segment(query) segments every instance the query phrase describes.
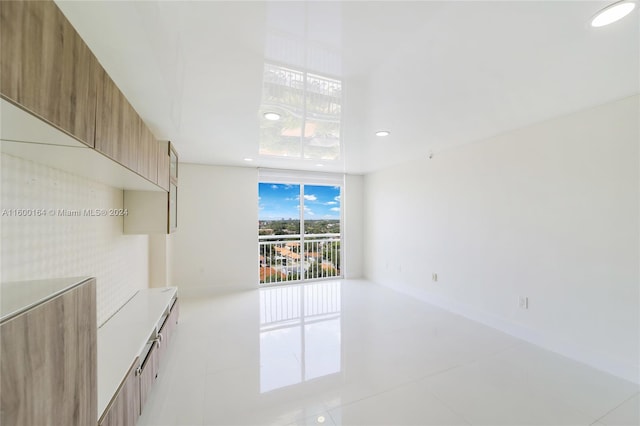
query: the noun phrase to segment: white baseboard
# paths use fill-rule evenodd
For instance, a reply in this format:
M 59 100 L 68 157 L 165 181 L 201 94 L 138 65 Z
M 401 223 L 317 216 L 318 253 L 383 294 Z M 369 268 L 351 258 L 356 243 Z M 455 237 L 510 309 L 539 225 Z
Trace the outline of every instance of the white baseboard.
M 521 325 L 509 321 L 501 317 L 484 312 L 470 306 L 417 289 L 406 286 L 388 286 L 381 284 L 386 287 L 433 305 L 496 329 L 515 337 L 574 360 L 634 383 L 640 385 L 640 374 L 638 366 L 624 364 L 610 360 L 596 354 L 587 353 L 582 349 L 563 342 L 559 342 Z

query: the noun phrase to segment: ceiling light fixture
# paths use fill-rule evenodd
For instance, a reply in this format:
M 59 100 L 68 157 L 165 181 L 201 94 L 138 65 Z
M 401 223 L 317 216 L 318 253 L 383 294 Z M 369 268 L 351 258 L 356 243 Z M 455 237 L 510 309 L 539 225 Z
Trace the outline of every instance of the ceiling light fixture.
M 271 121 L 276 121 L 280 119 L 281 117 L 281 115 L 277 113 L 273 112 L 267 112 L 263 114 L 264 118 Z
M 591 27 L 600 27 L 608 25 L 623 18 L 633 11 L 636 5 L 634 0 L 621 0 L 610 5 L 601 10 L 591 18 Z
M 252 162 L 254 160 L 251 158 L 244 158 L 244 161 L 248 162 Z
M 375 134 L 376 136 L 383 137 L 390 135 L 390 131 L 382 130 L 384 131 L 377 131 Z

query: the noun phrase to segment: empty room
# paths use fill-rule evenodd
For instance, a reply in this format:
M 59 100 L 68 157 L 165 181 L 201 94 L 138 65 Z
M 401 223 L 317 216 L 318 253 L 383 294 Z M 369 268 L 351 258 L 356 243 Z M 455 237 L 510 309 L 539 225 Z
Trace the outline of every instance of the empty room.
M 375 425 L 640 426 L 640 5 L 637 0 L 557 1 L 142 1 L 1 0 L 0 5 L 0 422 L 1 426 Z

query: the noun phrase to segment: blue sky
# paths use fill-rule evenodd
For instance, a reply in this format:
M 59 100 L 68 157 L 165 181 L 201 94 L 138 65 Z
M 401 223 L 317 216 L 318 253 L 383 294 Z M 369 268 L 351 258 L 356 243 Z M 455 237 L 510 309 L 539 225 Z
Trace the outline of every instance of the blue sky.
M 267 183 L 259 183 L 259 220 L 299 219 L 300 185 L 294 185 Z M 340 219 L 340 188 L 335 186 L 304 185 L 305 220 L 330 219 Z

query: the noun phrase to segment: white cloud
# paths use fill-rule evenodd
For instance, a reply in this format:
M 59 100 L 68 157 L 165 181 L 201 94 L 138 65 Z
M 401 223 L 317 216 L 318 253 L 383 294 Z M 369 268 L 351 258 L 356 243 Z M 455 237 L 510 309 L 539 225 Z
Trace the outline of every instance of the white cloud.
M 304 215 L 307 216 L 314 216 L 315 214 L 309 207 L 305 206 L 304 209 Z M 299 210 L 299 205 L 298 208 Z
M 339 195 L 335 197 L 334 196 L 334 200 L 339 202 L 341 198 L 341 196 Z
M 332 211 L 334 211 L 339 212 L 340 210 L 340 208 L 339 207 L 335 207 L 330 209 Z
M 309 208 L 310 207 L 304 206 L 304 207 L 304 214 L 307 215 L 312 216 L 316 214 Z M 296 206 L 296 207 L 299 212 L 300 209 L 300 205 Z
M 327 205 L 336 205 L 339 203 L 335 201 L 330 201 L 322 204 Z
M 307 195 L 304 195 L 304 199 L 308 201 L 316 201 L 317 199 L 317 197 L 315 195 L 311 194 Z
M 277 190 L 279 188 L 278 185 L 271 185 L 271 189 Z

